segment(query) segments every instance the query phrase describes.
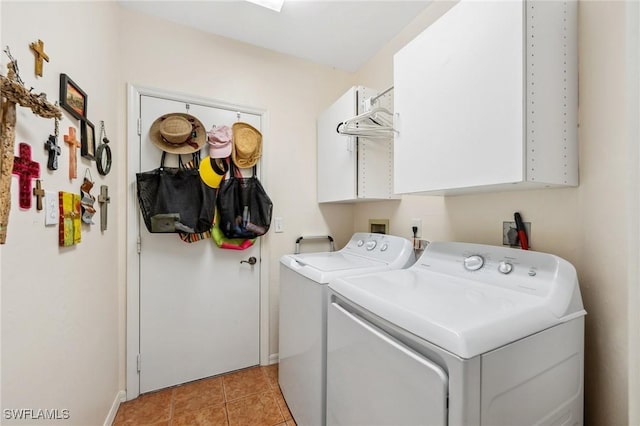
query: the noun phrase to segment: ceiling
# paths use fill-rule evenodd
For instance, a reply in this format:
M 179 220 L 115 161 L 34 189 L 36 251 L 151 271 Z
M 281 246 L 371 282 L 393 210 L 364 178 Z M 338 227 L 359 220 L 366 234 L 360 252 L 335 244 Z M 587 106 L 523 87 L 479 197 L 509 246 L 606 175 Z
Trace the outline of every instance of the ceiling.
M 155 0 L 142 0 L 136 1 L 120 0 L 122 5 L 141 12 L 201 30 L 351 72 L 356 71 L 386 43 L 396 35 L 430 4 L 431 0 L 357 0 L 353 1 L 325 0 L 286 0 L 280 13 L 265 8 L 242 0 L 178 1 Z

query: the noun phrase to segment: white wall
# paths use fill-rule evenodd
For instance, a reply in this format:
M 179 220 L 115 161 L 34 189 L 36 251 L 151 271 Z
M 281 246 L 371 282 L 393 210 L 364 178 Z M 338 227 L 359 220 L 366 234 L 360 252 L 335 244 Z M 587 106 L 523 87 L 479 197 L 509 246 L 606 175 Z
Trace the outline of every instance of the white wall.
M 16 144 L 23 141 L 32 145 L 32 159 L 39 162 L 44 190 L 78 192 L 86 169 L 90 168 L 95 184 L 92 194 L 98 196 L 100 185 L 108 185 L 112 199 L 109 209 L 108 231 L 100 232 L 99 211 L 94 217 L 95 225 L 82 227 L 82 243 L 70 248 L 58 248 L 58 226 L 44 227 L 44 212 L 34 209 L 26 211 L 19 209 L 17 178 L 12 178 L 12 204 L 6 245 L 0 246 L 2 321 L 2 409 L 69 409 L 70 420 L 51 422 L 56 424 L 91 425 L 102 424 L 120 389 L 118 348 L 123 337 L 119 331 L 118 309 L 122 301 L 118 296 L 117 261 L 119 224 L 114 213 L 124 207 L 119 198 L 117 173 L 112 173 L 105 177 L 99 175 L 94 163 L 78 156 L 78 179 L 68 180 L 68 149 L 62 138 L 71 125 L 79 130 L 78 121 L 63 111 L 59 141 L 62 151 L 57 172 L 48 171 L 46 164 L 47 155 L 43 144 L 54 130 L 54 121 L 37 117 L 28 109 L 17 107 Z M 22 77 L 28 87 L 33 86 L 35 92 L 46 92 L 50 101 L 57 101 L 59 92 L 59 73 L 67 73 L 88 95 L 88 116 L 99 133 L 100 120 L 105 120 L 114 153 L 124 152 L 123 140 L 117 136 L 117 52 L 113 43 L 117 36 L 117 6 L 110 2 L 10 2 L 2 1 L 1 34 L 3 46 L 9 45 L 19 64 Z M 42 38 L 51 62 L 44 62 L 44 76 L 35 78 L 34 57 L 28 44 Z M 46 424 L 50 422 L 29 420 L 20 424 Z M 2 54 L 3 69 L 8 59 Z
M 355 230 L 366 230 L 369 218 L 389 218 L 391 232 L 410 237 L 411 218 L 422 218 L 424 238 L 432 240 L 447 239 L 501 245 L 502 220 L 511 220 L 514 211 L 520 211 L 527 222 L 532 222 L 532 246 L 535 250 L 555 253 L 574 263 L 578 271 L 585 306 L 588 313 L 586 320 L 585 410 L 587 424 L 628 424 L 628 398 L 627 307 L 628 287 L 638 285 L 628 280 L 628 261 L 637 264 L 637 258 L 628 257 L 628 239 L 629 214 L 628 203 L 629 185 L 638 187 L 637 177 L 630 183 L 631 170 L 628 158 L 629 150 L 637 141 L 627 136 L 625 48 L 625 3 L 590 1 L 579 4 L 580 112 L 580 187 L 573 189 L 526 191 L 448 197 L 404 196 L 401 202 L 362 204 L 355 207 Z M 356 74 L 357 83 L 373 87 L 386 87 L 392 83 L 392 55 L 419 31 L 451 7 L 451 3 L 437 1 Z

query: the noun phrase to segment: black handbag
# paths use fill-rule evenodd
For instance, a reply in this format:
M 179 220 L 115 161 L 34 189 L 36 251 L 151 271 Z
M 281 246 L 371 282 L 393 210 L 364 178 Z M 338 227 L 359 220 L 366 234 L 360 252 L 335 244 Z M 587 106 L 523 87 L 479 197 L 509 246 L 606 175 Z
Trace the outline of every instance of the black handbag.
M 253 167 L 253 175 L 249 177 L 242 177 L 236 170 L 235 166 L 231 162 L 229 174 L 220 184 L 217 197 L 217 205 L 219 217 L 219 228 L 227 238 L 234 238 L 251 239 L 265 234 L 270 227 L 273 204 L 256 176 L 256 166 Z
M 160 167 L 151 171 L 137 173 L 137 194 L 142 216 L 149 233 L 199 233 L 211 230 L 215 209 L 215 189 L 211 188 L 202 182 L 198 171 L 199 153 L 193 153 L 194 168 L 190 169 L 183 164 L 180 156 L 178 168 L 164 166 L 166 152 L 163 152 Z

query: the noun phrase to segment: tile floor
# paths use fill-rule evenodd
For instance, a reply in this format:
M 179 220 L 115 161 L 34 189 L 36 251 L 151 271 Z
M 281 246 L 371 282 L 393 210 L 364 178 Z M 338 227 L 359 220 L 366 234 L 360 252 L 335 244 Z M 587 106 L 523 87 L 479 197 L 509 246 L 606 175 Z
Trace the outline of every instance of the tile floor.
M 278 385 L 278 364 L 265 367 L 254 367 L 222 375 L 204 379 L 142 395 L 134 400 L 125 402 L 120 406 L 113 426 L 135 425 L 174 426 L 215 426 L 219 425 L 232 426 L 296 426 Z

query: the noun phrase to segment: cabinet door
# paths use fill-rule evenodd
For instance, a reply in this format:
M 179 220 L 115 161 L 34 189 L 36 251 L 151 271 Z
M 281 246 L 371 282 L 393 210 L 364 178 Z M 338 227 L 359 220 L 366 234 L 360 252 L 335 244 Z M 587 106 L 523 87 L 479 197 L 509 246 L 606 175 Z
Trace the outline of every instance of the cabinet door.
M 356 162 L 357 158 L 356 147 L 356 138 L 337 134 L 337 124 L 356 115 L 357 98 L 357 90 L 354 86 L 318 117 L 317 124 L 317 202 L 330 202 L 354 200 L 356 196 Z
M 394 144 L 394 181 L 396 193 L 435 191 L 445 193 L 449 190 L 523 181 L 523 117 L 524 113 L 523 36 L 524 5 L 519 1 L 478 2 L 462 0 L 394 56 L 395 112 L 399 114 L 396 124 L 398 132 Z

